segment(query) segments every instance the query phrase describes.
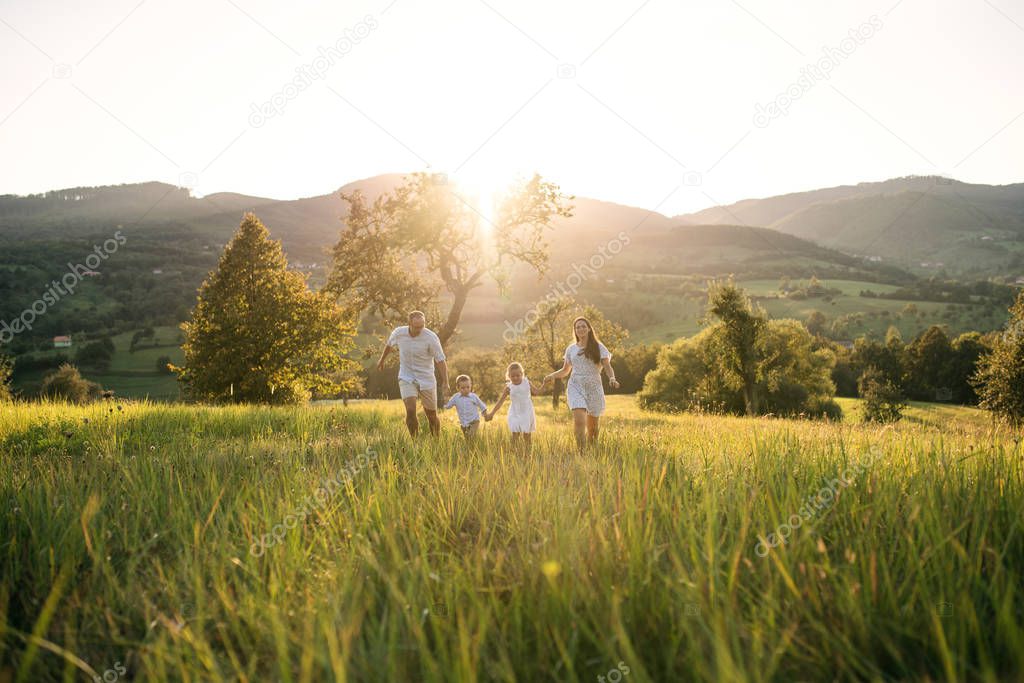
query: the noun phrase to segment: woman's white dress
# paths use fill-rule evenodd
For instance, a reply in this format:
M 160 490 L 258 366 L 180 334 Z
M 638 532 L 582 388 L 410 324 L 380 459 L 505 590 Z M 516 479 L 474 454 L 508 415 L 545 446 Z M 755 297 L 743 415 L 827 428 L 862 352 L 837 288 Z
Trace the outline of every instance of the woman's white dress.
M 601 365 L 592 361 L 583 354 L 583 349 L 576 343 L 572 343 L 566 348 L 564 360 L 572 366 L 572 371 L 566 386 L 567 403 L 570 409 L 586 409 L 588 414 L 594 416 L 601 416 L 605 409 L 605 398 L 601 376 Z M 599 343 L 600 358 L 610 358 L 611 354 L 603 344 Z
M 510 405 L 507 418 L 510 431 L 514 433 L 531 433 L 536 431 L 536 421 L 529 380 L 524 377 L 520 384 L 507 383 L 509 394 Z

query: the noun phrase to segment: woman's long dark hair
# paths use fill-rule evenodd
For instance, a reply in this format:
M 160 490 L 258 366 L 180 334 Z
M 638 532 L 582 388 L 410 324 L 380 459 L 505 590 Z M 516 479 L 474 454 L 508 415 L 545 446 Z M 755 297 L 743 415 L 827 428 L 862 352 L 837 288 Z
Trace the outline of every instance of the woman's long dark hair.
M 601 358 L 600 349 L 599 345 L 600 341 L 593 326 L 587 318 L 580 316 L 574 320 L 572 325 L 574 337 L 578 345 L 580 340 L 576 334 L 576 324 L 580 321 L 585 321 L 589 329 L 588 341 L 582 352 L 584 356 L 596 364 L 600 364 Z

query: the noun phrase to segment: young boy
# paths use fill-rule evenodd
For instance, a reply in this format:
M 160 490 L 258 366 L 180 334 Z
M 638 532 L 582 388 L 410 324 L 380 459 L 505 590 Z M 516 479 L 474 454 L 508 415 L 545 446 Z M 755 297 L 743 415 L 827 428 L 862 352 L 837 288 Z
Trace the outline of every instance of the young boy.
M 444 408 L 456 407 L 458 416 L 463 433 L 467 440 L 472 440 L 477 434 L 479 428 L 481 411 L 486 417 L 487 409 L 485 403 L 472 391 L 472 379 L 467 375 L 463 374 L 456 377 L 456 387 L 459 392 L 451 396 Z M 484 418 L 490 420 L 489 416 Z

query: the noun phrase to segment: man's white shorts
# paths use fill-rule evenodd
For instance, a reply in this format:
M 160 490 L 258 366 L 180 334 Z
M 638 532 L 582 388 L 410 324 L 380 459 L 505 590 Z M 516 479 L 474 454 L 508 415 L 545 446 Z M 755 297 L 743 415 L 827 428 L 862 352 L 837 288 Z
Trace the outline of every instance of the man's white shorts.
M 437 411 L 437 400 L 436 387 L 422 388 L 418 382 L 411 382 L 399 379 L 400 396 L 404 400 L 410 398 L 419 398 L 422 404 L 424 410 Z

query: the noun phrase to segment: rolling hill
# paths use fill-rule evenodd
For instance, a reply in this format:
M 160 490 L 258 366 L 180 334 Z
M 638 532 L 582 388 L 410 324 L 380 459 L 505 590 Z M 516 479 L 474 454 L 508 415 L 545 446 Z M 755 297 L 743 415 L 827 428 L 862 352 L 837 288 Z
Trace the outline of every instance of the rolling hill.
M 1024 184 L 997 186 L 964 183 L 936 176 L 897 178 L 888 181 L 836 187 L 759 199 L 750 199 L 675 218 L 681 222 L 716 224 L 738 223 L 767 227 L 856 255 L 878 258 L 921 274 L 933 274 L 943 271 L 963 277 L 1020 276 L 1024 271 Z

